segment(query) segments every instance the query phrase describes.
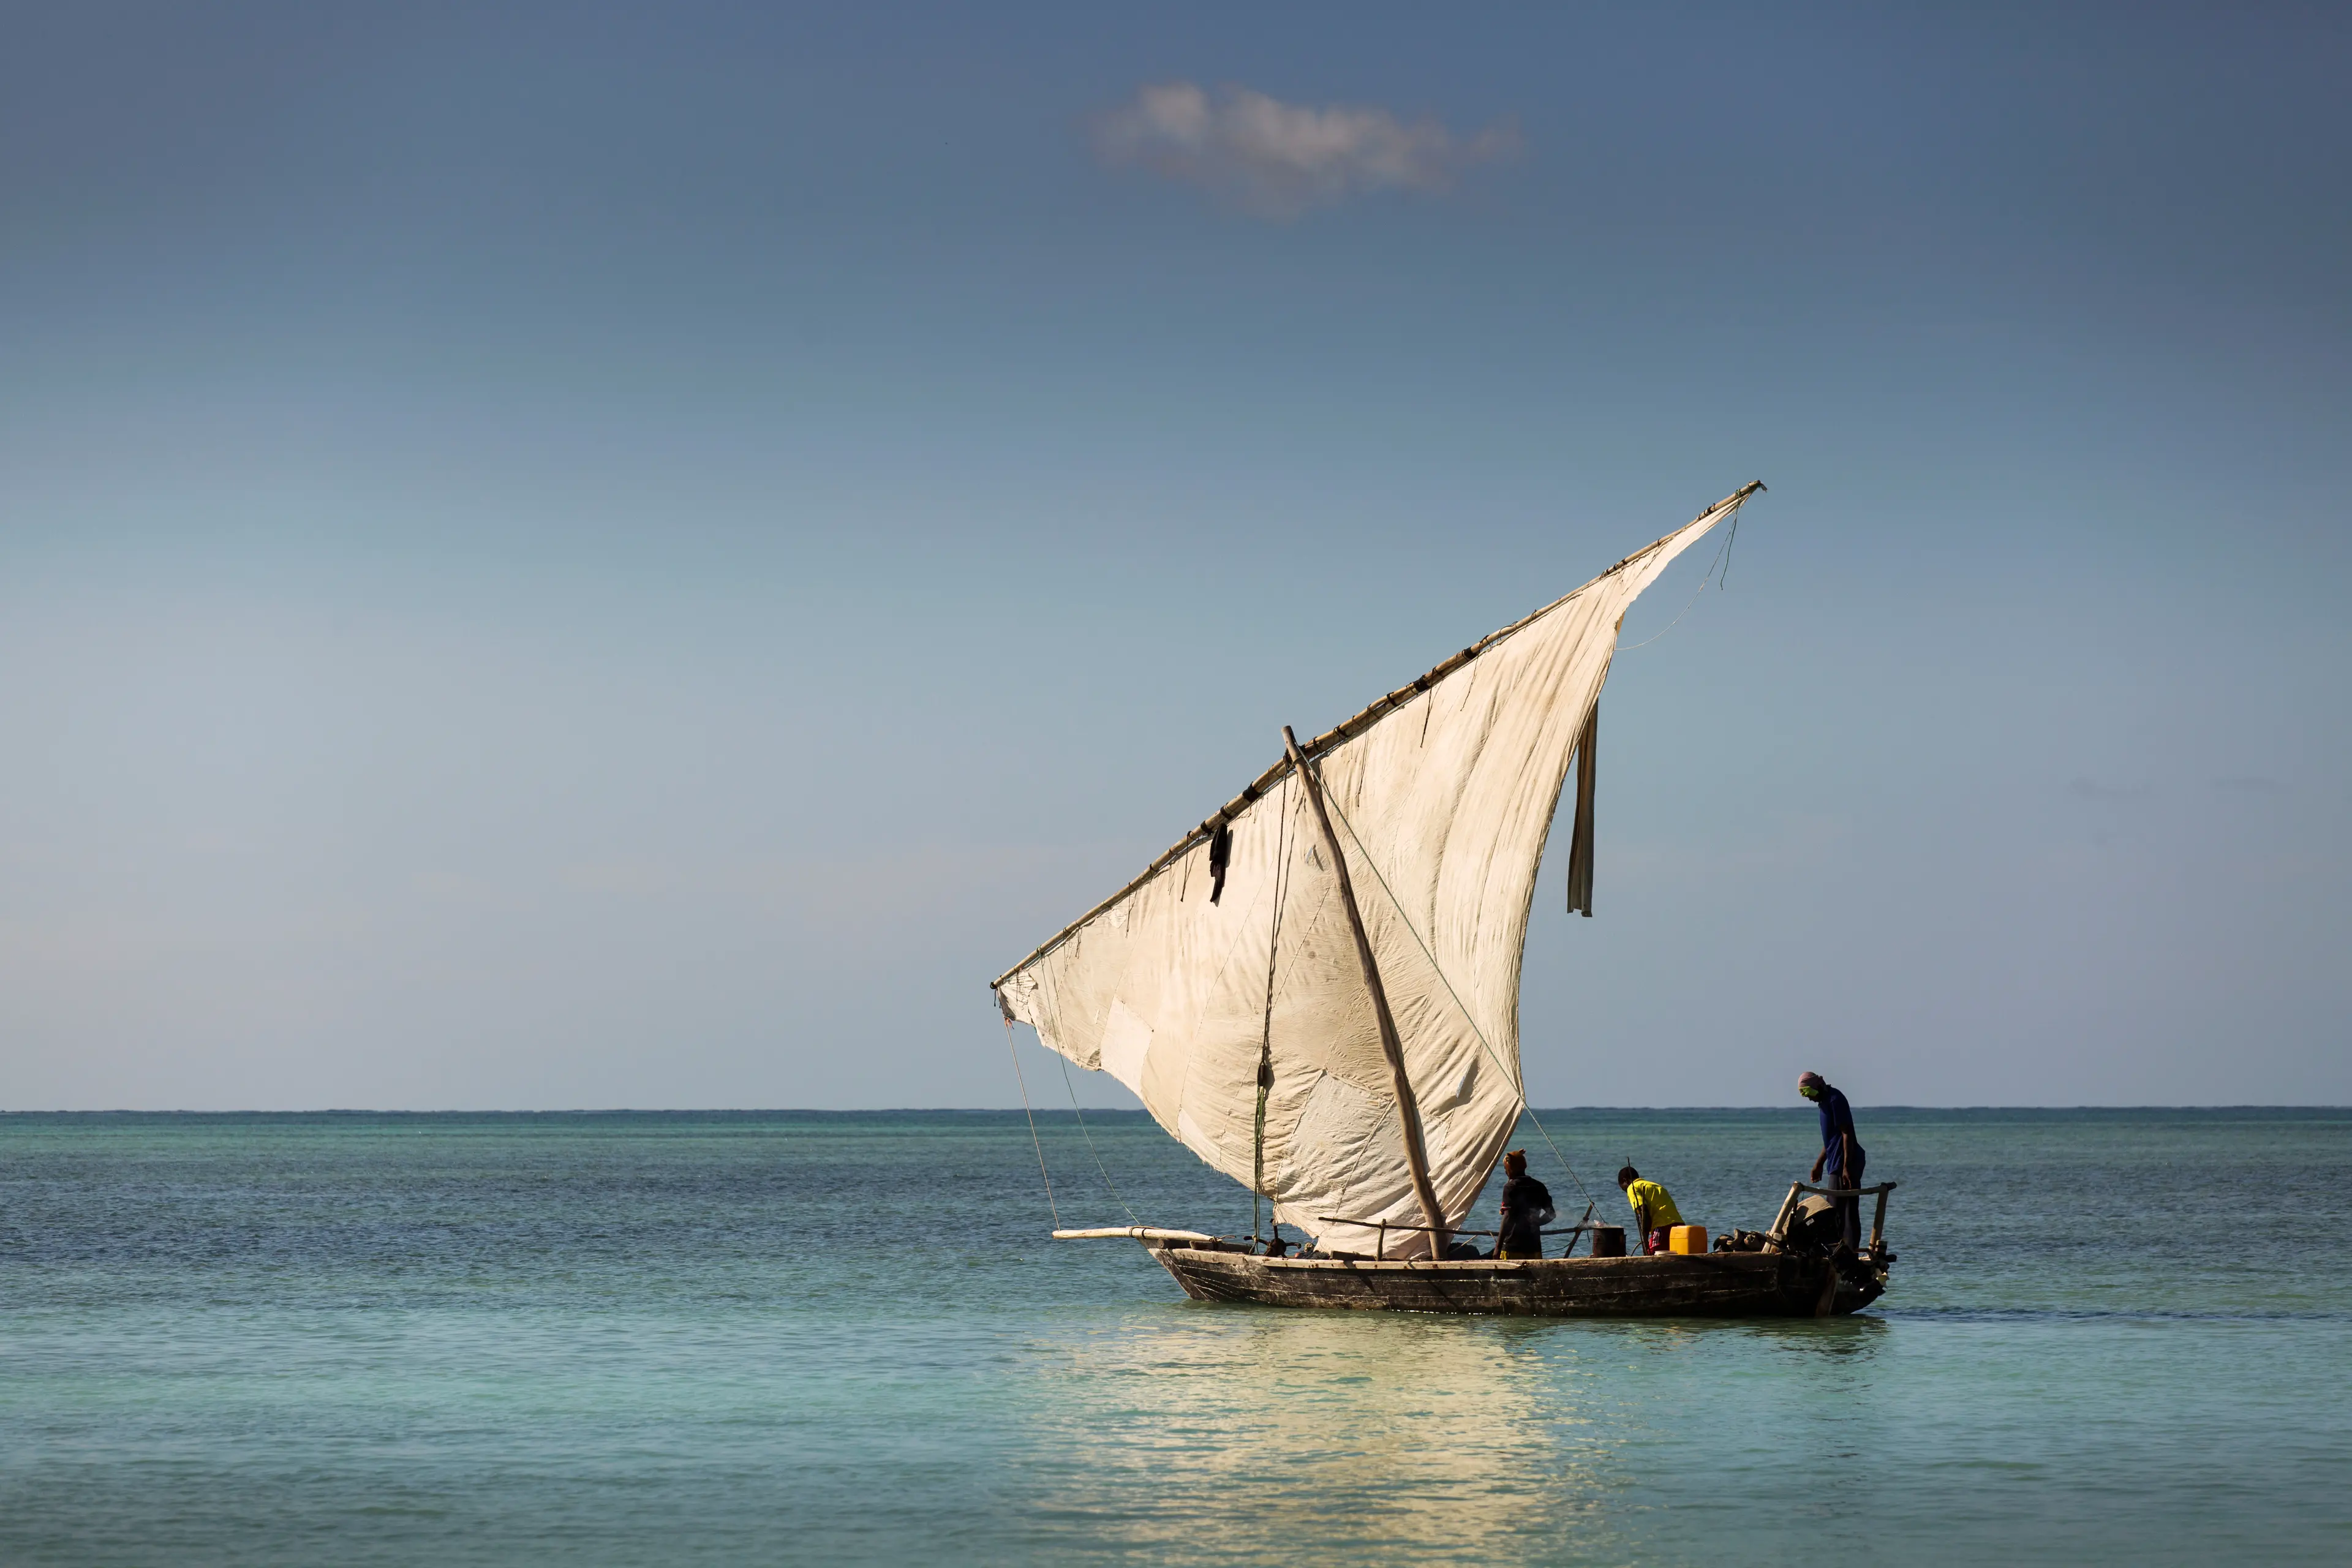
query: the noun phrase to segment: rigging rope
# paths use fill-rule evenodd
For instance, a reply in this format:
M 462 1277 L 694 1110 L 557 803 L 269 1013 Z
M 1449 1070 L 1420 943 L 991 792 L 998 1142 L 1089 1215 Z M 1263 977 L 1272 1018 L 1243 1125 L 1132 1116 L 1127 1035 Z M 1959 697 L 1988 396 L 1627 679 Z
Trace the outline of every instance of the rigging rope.
M 1717 581 L 1718 593 L 1723 592 L 1727 582 L 1727 567 L 1731 544 L 1735 542 L 1739 511 L 1735 508 L 1729 518 L 1731 525 L 1723 542 L 1696 589 L 1675 618 L 1657 633 L 1639 643 L 1622 646 L 1615 651 L 1628 651 L 1645 647 L 1662 637 L 1677 625 L 1705 589 L 1710 578 L 1715 578 L 1717 564 L 1724 566 L 1723 577 Z
M 1133 1225 L 1139 1226 L 1143 1224 L 1118 1192 L 1108 1174 L 1107 1168 L 1093 1142 L 1075 1092 L 1074 1082 L 1069 1077 L 1067 1058 L 1055 1052 L 1081 1131 L 1108 1191 Z
M 1282 807 L 1277 816 L 1277 842 L 1276 889 L 1269 940 L 1268 972 L 1254 1130 L 1253 1219 L 1252 1242 L 1259 1241 L 1265 1183 L 1263 1163 L 1265 1124 L 1268 1100 L 1273 1079 L 1271 1058 L 1271 1015 L 1275 998 L 1276 973 L 1287 879 L 1286 838 L 1290 779 L 1287 775 L 1283 782 Z
M 1009 1048 L 1016 1069 L 1016 1081 L 1020 1084 L 1024 1109 L 1045 1184 L 1055 1228 L 1061 1228 L 1050 1179 L 1025 1088 L 1025 1079 L 1019 1063 L 1016 1040 L 1013 1028 L 1013 1018 L 1000 993 L 999 1003 L 1006 1031 Z
M 1398 913 L 1402 924 L 1413 938 L 1484 1048 L 1514 1088 L 1521 1112 L 1536 1128 L 1555 1158 L 1589 1203 L 1598 1203 L 1554 1142 L 1528 1101 L 1521 1077 L 1506 1065 L 1484 1034 L 1472 1012 L 1461 999 L 1426 942 L 1423 940 L 1401 900 L 1397 898 L 1344 814 L 1328 790 L 1323 793 L 1326 804 L 1347 829 L 1362 859 Z

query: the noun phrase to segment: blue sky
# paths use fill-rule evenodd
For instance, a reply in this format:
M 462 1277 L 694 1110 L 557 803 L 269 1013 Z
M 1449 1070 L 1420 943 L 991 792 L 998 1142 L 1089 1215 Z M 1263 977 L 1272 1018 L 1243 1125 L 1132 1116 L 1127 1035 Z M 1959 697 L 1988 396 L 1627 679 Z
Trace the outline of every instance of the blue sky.
M 0 1104 L 15 1107 L 991 1106 L 1016 1097 L 985 982 L 1274 760 L 1283 722 L 1310 733 L 1757 478 L 1725 591 L 1617 665 L 1606 702 L 1596 919 L 1568 921 L 1549 867 L 1528 948 L 1523 1033 L 1538 1104 L 1777 1103 L 1806 1066 L 1877 1104 L 2352 1101 L 2345 524 L 2352 24 L 2329 8 L 1568 9 L 1440 16 L 1404 8 L 162 7 L 16 9 L 0 82 Z M 1706 569 L 1700 552 L 1636 607 L 1628 643 L 1666 626 Z M 1192 93 L 1206 139 L 1174 142 L 1150 91 Z

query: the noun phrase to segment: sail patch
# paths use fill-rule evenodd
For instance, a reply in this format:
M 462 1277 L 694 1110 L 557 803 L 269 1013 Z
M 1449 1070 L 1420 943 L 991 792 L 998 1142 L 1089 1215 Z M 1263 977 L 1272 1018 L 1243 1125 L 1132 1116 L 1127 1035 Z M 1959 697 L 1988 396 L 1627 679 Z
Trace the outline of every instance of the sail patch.
M 1440 1113 L 1467 1102 L 1472 1099 L 1479 1071 L 1479 1061 L 1474 1057 L 1447 1094 L 1427 1106 L 1427 1110 L 1433 1113 Z
M 1417 1215 L 1417 1204 L 1402 1163 L 1391 1156 L 1399 1142 L 1393 1101 L 1327 1073 L 1314 1087 L 1291 1133 L 1276 1191 L 1282 1194 L 1312 1195 L 1316 1206 L 1297 1209 L 1291 1202 L 1278 1202 L 1277 1213 L 1288 1222 L 1326 1238 L 1325 1245 L 1368 1252 L 1374 1242 L 1370 1227 L 1328 1225 L 1326 1215 L 1349 1219 L 1393 1217 L 1407 1223 Z
M 1131 1089 L 1141 1094 L 1144 1065 L 1155 1031 L 1122 1000 L 1114 1000 L 1103 1034 L 1100 1050 L 1101 1068 Z

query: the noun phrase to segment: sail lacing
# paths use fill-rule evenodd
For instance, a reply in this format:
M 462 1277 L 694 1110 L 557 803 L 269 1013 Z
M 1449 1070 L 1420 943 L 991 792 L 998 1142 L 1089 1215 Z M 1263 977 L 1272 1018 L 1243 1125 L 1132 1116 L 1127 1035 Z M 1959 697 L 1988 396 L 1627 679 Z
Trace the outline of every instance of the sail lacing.
M 1522 1113 L 1533 1124 L 1560 1166 L 1590 1203 L 1598 1203 L 1544 1128 L 1528 1100 L 1520 1075 L 1505 1064 L 1467 1005 L 1462 1000 L 1433 953 L 1339 806 L 1328 790 L 1324 795 L 1327 805 L 1354 843 L 1360 861 L 1371 873 L 1399 917 L 1400 922 L 1413 939 L 1484 1049 L 1513 1086 Z

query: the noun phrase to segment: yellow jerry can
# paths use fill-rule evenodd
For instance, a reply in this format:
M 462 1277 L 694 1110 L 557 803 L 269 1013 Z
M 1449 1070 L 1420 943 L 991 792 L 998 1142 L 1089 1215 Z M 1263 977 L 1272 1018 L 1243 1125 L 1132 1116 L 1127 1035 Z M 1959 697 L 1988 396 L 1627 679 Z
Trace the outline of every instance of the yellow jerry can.
M 1705 1227 L 1692 1225 L 1672 1226 L 1668 1239 L 1670 1252 L 1680 1255 L 1705 1254 L 1708 1247 L 1708 1237 Z

